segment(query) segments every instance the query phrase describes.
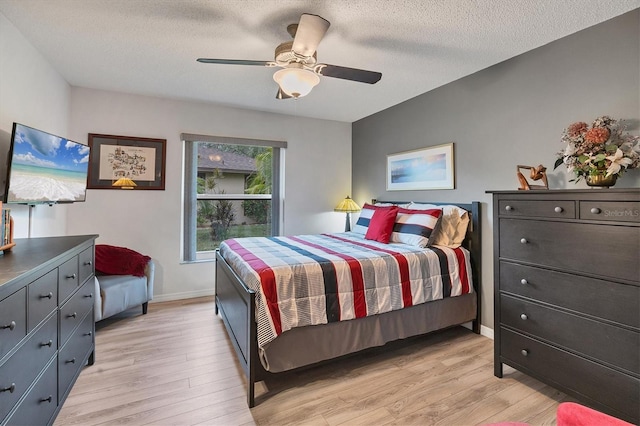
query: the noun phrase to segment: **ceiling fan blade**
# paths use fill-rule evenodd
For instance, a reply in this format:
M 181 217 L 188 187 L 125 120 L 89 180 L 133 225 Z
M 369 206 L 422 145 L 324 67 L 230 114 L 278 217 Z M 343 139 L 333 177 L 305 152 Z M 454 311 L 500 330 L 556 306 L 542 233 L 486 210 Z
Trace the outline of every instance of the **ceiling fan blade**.
M 289 99 L 293 97 L 291 96 L 290 96 L 284 92 L 279 88 L 276 97 L 276 99 L 282 100 L 285 99 Z
M 314 68 L 314 72 L 322 76 L 331 77 L 365 83 L 374 84 L 380 80 L 382 76 L 381 72 L 376 72 L 326 64 L 317 64 Z
M 308 57 L 313 55 L 317 49 L 318 45 L 324 36 L 330 25 L 330 22 L 319 16 L 310 14 L 303 14 L 300 19 L 295 35 L 292 47 L 293 52 L 299 55 Z
M 245 60 L 221 59 L 202 58 L 198 58 L 197 61 L 201 63 L 214 64 L 220 64 L 243 65 L 253 65 L 271 67 L 276 66 L 275 62 L 269 61 Z

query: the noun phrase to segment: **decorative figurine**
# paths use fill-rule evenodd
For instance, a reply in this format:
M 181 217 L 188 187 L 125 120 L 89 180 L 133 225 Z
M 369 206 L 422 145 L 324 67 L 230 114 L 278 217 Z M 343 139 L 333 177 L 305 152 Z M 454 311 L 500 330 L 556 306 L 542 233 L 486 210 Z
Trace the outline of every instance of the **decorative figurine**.
M 519 190 L 530 190 L 549 189 L 548 184 L 546 172 L 546 168 L 542 165 L 538 165 L 537 167 L 532 166 L 518 165 L 517 168 L 517 176 L 520 183 L 520 187 Z M 529 183 L 525 177 L 521 172 L 520 169 L 530 170 L 530 178 L 534 181 L 542 180 L 543 184 L 541 185 L 534 185 Z

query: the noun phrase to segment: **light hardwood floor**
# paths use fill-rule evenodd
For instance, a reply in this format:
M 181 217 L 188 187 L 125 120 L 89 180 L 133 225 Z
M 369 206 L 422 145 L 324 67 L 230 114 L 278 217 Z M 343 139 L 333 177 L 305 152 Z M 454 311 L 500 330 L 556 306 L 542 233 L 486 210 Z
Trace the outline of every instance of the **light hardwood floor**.
M 565 395 L 515 370 L 505 367 L 505 377 L 499 380 L 493 376 L 493 341 L 461 327 L 389 345 L 302 371 L 284 374 L 268 383 L 257 386 L 257 407 L 247 409 L 245 380 L 221 320 L 215 316 L 212 297 L 151 304 L 147 316 L 135 310 L 98 323 L 96 335 L 96 364 L 84 369 L 60 412 L 54 425 L 104 425 L 119 424 L 146 425 L 286 425 L 291 424 L 344 425 L 473 425 L 505 421 L 518 421 L 533 424 L 555 424 L 555 414 L 558 403 L 569 399 Z

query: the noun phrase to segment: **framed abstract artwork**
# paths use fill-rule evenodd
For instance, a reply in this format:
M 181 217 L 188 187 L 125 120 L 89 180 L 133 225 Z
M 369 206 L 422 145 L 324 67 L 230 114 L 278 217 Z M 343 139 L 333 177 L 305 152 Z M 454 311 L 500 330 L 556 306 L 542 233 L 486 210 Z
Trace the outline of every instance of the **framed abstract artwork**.
M 165 169 L 166 139 L 157 139 L 97 134 L 89 134 L 88 143 L 91 148 L 89 164 L 88 183 L 87 188 L 92 189 L 125 189 L 148 190 L 165 190 Z
M 454 174 L 454 143 L 440 145 L 389 155 L 387 157 L 386 189 L 390 191 L 399 190 L 424 190 L 455 189 Z

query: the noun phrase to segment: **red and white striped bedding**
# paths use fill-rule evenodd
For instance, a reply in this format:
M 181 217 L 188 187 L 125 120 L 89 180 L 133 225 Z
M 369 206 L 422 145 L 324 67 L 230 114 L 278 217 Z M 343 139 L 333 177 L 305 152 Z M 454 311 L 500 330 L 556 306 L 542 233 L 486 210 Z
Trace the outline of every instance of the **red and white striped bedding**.
M 422 248 L 400 243 L 385 244 L 365 239 L 363 235 L 348 232 L 336 234 L 306 235 L 289 237 L 265 237 L 230 239 L 223 242 L 220 247 L 221 254 L 249 288 L 256 291 L 258 331 L 258 344 L 260 348 L 290 328 L 348 320 L 391 311 L 430 301 L 473 292 L 469 252 L 463 248 L 432 247 Z

